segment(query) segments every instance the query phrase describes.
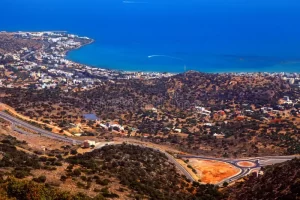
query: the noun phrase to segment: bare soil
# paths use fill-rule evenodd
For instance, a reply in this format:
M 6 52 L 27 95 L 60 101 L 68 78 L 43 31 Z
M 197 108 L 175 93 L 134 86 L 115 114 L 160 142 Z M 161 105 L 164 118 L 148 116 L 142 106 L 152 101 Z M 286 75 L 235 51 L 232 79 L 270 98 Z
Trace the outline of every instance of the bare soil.
M 197 176 L 200 178 L 201 182 L 206 183 L 215 184 L 220 182 L 225 179 L 230 177 L 238 173 L 239 169 L 227 163 L 216 161 L 205 160 L 197 159 L 189 159 L 189 163 L 188 164 L 192 166 L 197 172 Z

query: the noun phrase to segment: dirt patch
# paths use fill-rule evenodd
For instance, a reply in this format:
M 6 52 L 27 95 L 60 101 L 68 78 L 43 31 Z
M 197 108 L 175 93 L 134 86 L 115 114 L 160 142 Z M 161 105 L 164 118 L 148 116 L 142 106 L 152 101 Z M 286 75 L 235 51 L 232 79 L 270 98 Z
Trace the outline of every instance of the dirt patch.
M 215 184 L 220 182 L 226 178 L 230 177 L 238 173 L 239 169 L 227 163 L 222 162 L 218 161 L 214 161 L 197 159 L 189 159 L 188 165 L 192 166 L 196 171 L 198 176 L 201 181 L 201 182 L 206 183 Z
M 237 165 L 241 167 L 253 167 L 256 165 L 252 162 L 244 161 L 240 162 L 238 162 Z
M 7 130 L 7 131 L 2 130 L 1 132 L 0 130 L 0 134 L 9 135 L 14 137 L 18 139 L 16 140 L 22 141 L 26 141 L 26 142 L 33 152 L 35 150 L 41 151 L 43 146 L 49 150 L 60 149 L 61 147 L 62 146 L 69 145 L 69 143 L 58 141 L 52 139 L 37 135 L 34 134 L 30 135 L 20 134 L 11 130 Z
M 8 111 L 9 113 L 10 114 L 11 114 L 16 117 L 27 122 L 33 122 L 38 124 L 48 126 L 46 127 L 52 128 L 52 132 L 59 134 L 61 133 L 59 132 L 61 129 L 59 127 L 49 124 L 39 121 L 31 119 L 30 118 L 19 113 L 14 110 L 15 109 L 5 104 L 1 103 L 0 105 L 0 109 L 4 110 L 4 109 Z M 65 134 L 69 136 L 73 136 L 72 135 L 71 133 L 67 131 L 63 131 L 63 134 Z

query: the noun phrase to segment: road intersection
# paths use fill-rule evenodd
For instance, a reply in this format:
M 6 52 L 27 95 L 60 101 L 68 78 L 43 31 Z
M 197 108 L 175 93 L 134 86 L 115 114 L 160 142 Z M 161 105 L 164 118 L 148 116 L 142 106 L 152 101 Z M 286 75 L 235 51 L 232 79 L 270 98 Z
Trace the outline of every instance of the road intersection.
M 251 173 L 251 171 L 256 170 L 254 169 L 259 169 L 264 166 L 271 165 L 284 162 L 293 159 L 297 157 L 299 158 L 300 156 L 277 156 L 257 157 L 247 158 L 237 159 L 217 158 L 208 157 L 204 156 L 192 155 L 179 155 L 179 157 L 184 158 L 195 158 L 203 160 L 207 160 L 224 162 L 234 166 L 235 167 L 239 169 L 239 173 L 231 177 L 229 177 L 216 184 L 217 185 L 222 186 L 224 182 L 230 183 L 235 181 Z M 250 166 L 244 166 L 240 163 L 244 163 L 242 162 L 246 162 L 253 165 Z
M 264 166 L 270 165 L 287 161 L 299 156 L 274 156 L 258 157 L 238 159 L 220 158 L 216 158 L 204 156 L 194 155 L 178 155 L 178 157 L 187 159 L 190 158 L 194 158 L 203 160 L 207 160 L 223 162 L 230 164 L 239 169 L 239 173 L 231 177 L 229 177 L 216 184 L 217 185 L 222 186 L 224 182 L 229 182 L 227 183 L 233 182 L 249 174 L 252 170 L 259 169 Z M 0 117 L 7 121 L 11 123 L 14 130 L 22 134 L 33 134 L 19 128 L 17 127 L 23 127 L 28 129 L 41 135 L 42 136 L 50 138 L 56 140 L 74 144 L 79 145 L 83 143 L 83 141 L 74 139 L 74 138 L 56 134 L 37 127 L 30 124 L 26 122 L 16 118 L 3 111 L 0 112 Z M 165 151 L 158 148 L 150 147 L 130 142 L 130 144 L 137 145 L 143 147 L 151 148 L 160 152 L 164 154 L 168 157 L 169 161 L 173 163 L 186 177 L 189 181 L 199 181 L 194 179 L 192 175 L 178 162 L 176 160 L 173 156 Z M 101 148 L 106 145 L 115 145 L 118 143 L 111 142 L 109 143 L 104 143 L 95 148 Z M 244 166 L 240 163 L 246 162 L 252 164 L 249 166 Z

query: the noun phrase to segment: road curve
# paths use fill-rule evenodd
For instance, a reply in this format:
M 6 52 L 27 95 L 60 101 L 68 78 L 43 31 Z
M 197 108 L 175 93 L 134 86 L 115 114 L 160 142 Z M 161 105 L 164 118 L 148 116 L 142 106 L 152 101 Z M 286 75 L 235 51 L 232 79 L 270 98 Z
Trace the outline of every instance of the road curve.
M 82 141 L 67 137 L 55 134 L 51 132 L 34 126 L 26 122 L 16 118 L 4 112 L 0 112 L 0 118 L 2 118 L 10 122 L 14 125 L 16 125 L 27 128 L 41 134 L 43 136 L 53 139 L 57 140 L 74 144 L 82 144 Z M 185 175 L 187 179 L 191 181 L 195 181 L 194 179 L 186 169 L 174 159 L 174 157 L 166 152 L 162 151 L 159 149 L 154 148 L 136 144 L 133 144 L 143 147 L 151 148 L 160 152 L 166 155 L 170 162 L 171 162 Z M 27 132 L 18 128 L 14 126 L 14 129 L 18 132 L 22 133 L 23 134 L 28 134 Z M 108 145 L 112 145 L 114 144 L 110 144 Z M 102 148 L 103 146 L 99 147 Z
M 254 157 L 238 159 L 217 158 L 203 156 L 193 155 L 179 155 L 180 157 L 185 158 L 196 158 L 204 160 L 220 161 L 223 162 L 230 164 L 239 169 L 240 171 L 239 173 L 231 177 L 229 177 L 216 184 L 217 185 L 222 186 L 223 182 L 227 182 L 229 183 L 237 180 L 247 175 L 252 171 L 250 170 L 261 168 L 261 167 L 274 164 L 279 163 L 290 160 L 294 158 L 300 157 L 299 155 L 283 156 L 272 156 L 258 157 Z M 253 166 L 247 167 L 240 166 L 238 163 L 244 161 L 253 163 Z
M 221 185 L 225 182 L 232 182 L 241 178 L 249 174 L 252 169 L 259 168 L 263 166 L 274 164 L 279 162 L 279 161 L 283 162 L 292 159 L 296 157 L 300 157 L 299 155 L 293 156 L 273 156 L 259 157 L 239 159 L 228 159 L 208 157 L 202 156 L 192 155 L 188 156 L 184 155 L 179 155 L 180 157 L 187 158 L 197 158 L 207 160 L 218 161 L 225 162 L 234 166 L 241 170 L 239 173 L 231 177 L 227 178 L 216 184 L 217 185 Z M 75 144 L 82 144 L 82 141 L 71 138 L 66 136 L 58 135 L 32 125 L 26 122 L 16 118 L 2 111 L 0 113 L 0 117 L 10 122 L 14 125 L 16 125 L 27 128 L 36 132 L 44 136 L 52 139 L 70 143 Z M 169 161 L 173 163 L 186 177 L 189 181 L 197 181 L 192 176 L 181 164 L 177 162 L 173 156 L 166 152 L 156 148 L 132 143 L 128 143 L 130 144 L 137 145 L 142 147 L 151 148 L 160 152 L 164 154 L 168 157 Z M 237 163 L 242 161 L 246 161 L 254 163 L 254 165 L 250 167 L 240 167 Z M 27 134 L 26 131 L 19 129 L 15 127 L 14 129 L 19 132 L 23 134 Z M 108 144 L 111 145 L 116 145 L 114 144 Z M 100 147 L 101 148 L 104 146 Z
M 167 156 L 168 160 L 174 164 L 177 168 L 179 170 L 185 175 L 187 179 L 191 181 L 191 182 L 196 181 L 192 176 L 181 164 L 177 162 L 173 156 L 168 153 L 157 148 L 145 146 L 140 144 L 136 144 L 131 142 L 124 142 L 127 144 L 143 147 L 141 148 L 149 148 L 160 152 Z M 95 149 L 100 149 L 104 147 L 104 146 L 111 145 L 120 145 L 120 143 L 106 143 L 106 145 L 102 145 Z
M 1 113 L 0 111 L 0 118 L 2 118 L 10 122 L 15 125 L 21 126 L 22 127 L 27 128 L 36 132 L 46 137 L 57 140 L 74 144 L 82 144 L 82 141 L 74 139 L 69 137 L 56 134 L 53 133 L 37 127 L 30 124 L 26 122 L 16 118 L 2 111 Z

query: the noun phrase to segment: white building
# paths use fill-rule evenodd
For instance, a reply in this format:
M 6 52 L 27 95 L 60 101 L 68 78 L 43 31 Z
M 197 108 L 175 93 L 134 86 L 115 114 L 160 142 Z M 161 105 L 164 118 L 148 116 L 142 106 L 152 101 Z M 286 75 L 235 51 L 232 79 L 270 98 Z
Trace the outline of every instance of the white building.
M 289 84 L 293 85 L 295 83 L 295 79 L 294 78 L 290 78 L 289 80 Z
M 183 131 L 180 129 L 174 129 L 175 132 L 180 133 Z
M 286 101 L 290 101 L 289 96 L 284 96 L 283 100 Z

